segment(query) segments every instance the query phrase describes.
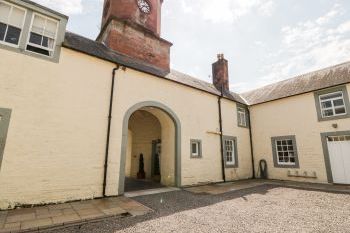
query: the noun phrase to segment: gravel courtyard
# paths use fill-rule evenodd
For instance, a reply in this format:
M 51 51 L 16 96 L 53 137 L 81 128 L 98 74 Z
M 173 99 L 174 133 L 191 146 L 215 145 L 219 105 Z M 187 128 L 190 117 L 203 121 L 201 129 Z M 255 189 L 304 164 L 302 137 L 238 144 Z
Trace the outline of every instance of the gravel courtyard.
M 217 195 L 194 194 L 186 191 L 180 191 L 133 198 L 156 211 L 143 216 L 133 217 L 128 217 L 121 219 L 110 219 L 102 222 L 86 224 L 80 227 L 69 227 L 65 229 L 46 231 L 47 233 L 52 232 L 68 233 L 73 232 L 104 232 L 109 233 L 130 232 L 157 232 L 161 233 L 172 232 L 350 232 L 350 195 L 296 189 L 268 185 Z

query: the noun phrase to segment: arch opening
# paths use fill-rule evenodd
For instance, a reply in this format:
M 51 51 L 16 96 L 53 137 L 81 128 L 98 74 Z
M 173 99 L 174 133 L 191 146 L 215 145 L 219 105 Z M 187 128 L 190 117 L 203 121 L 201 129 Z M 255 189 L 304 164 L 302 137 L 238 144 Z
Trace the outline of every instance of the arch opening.
M 122 194 L 125 192 L 149 189 L 157 188 L 167 186 L 181 186 L 180 163 L 180 123 L 175 113 L 165 106 L 156 102 L 144 102 L 136 105 L 128 110 L 124 118 L 121 160 L 119 180 L 119 188 L 118 193 Z

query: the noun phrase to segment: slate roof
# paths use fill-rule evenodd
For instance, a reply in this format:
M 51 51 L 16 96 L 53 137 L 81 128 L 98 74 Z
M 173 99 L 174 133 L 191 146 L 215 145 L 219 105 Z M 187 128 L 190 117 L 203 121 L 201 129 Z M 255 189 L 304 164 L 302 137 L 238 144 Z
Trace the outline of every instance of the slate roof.
M 346 62 L 341 64 L 305 74 L 289 79 L 285 80 L 272 84 L 241 94 L 242 97 L 246 100 L 249 105 L 253 105 L 288 97 L 293 96 L 326 88 L 343 84 L 350 82 L 350 62 Z
M 168 72 L 149 65 L 141 61 L 116 52 L 116 51 L 110 49 L 103 44 L 99 42 L 92 40 L 70 32 L 66 32 L 65 39 L 63 46 L 70 49 L 80 52 L 105 60 L 147 73 L 154 75 L 158 77 L 184 85 L 193 88 L 210 93 L 216 95 L 221 95 L 220 91 L 215 88 L 213 84 L 203 81 L 182 73 L 174 70 Z M 237 102 L 245 104 L 245 101 L 237 94 L 232 92 L 224 93 L 224 97 L 232 100 Z
M 250 105 L 254 105 L 309 92 L 347 83 L 350 83 L 350 62 L 346 62 L 341 64 L 305 74 L 262 87 L 245 93 L 239 94 L 232 92 L 224 93 L 224 97 L 231 100 L 244 104 Z M 65 39 L 63 46 L 70 49 L 77 51 L 105 60 L 147 73 L 154 75 L 158 77 L 209 93 L 218 96 L 222 94 L 217 90 L 213 84 L 206 82 L 177 71 L 173 69 L 169 72 L 156 68 L 141 61 L 127 56 L 110 49 L 101 43 L 70 32 L 66 32 Z

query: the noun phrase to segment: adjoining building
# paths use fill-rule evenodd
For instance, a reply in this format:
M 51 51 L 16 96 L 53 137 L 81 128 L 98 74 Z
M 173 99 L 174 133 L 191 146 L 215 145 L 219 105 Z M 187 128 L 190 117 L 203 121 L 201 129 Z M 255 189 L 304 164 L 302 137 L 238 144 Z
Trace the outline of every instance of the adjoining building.
M 105 0 L 101 30 L 96 42 L 65 30 L 68 17 L 28 0 L 0 0 L 0 107 L 0 209 L 8 209 L 25 205 L 53 203 L 120 195 L 126 191 L 129 182 L 135 185 L 143 175 L 152 184 L 181 187 L 208 183 L 223 182 L 259 177 L 261 173 L 260 162 L 266 160 L 268 178 L 321 183 L 350 183 L 350 109 L 348 92 L 350 87 L 350 63 L 346 63 L 267 86 L 241 95 L 229 90 L 228 62 L 221 53 L 213 66 L 213 83 L 211 84 L 170 69 L 170 49 L 172 44 L 160 37 L 161 13 L 162 0 Z

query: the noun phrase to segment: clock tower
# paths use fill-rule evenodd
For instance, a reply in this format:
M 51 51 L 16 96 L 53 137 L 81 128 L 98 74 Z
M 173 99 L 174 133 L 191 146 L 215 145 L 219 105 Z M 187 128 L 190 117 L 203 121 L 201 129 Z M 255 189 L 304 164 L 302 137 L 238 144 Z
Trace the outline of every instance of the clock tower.
M 161 19 L 161 9 L 163 0 L 105 0 L 103 10 L 101 30 L 97 40 L 104 43 L 108 47 L 115 51 L 140 61 L 146 65 L 151 66 L 165 72 L 170 72 L 170 47 L 173 45 L 160 37 Z

